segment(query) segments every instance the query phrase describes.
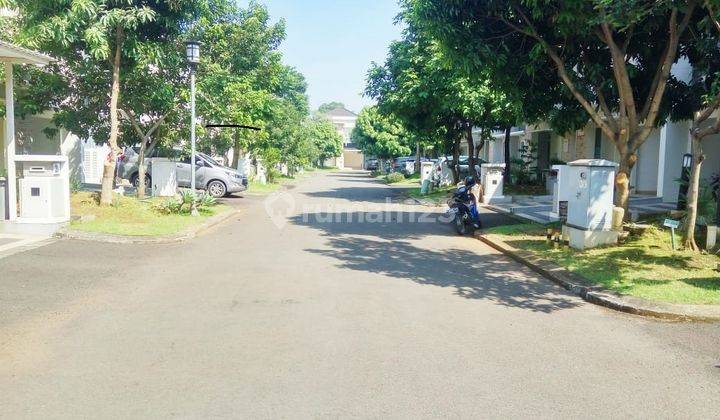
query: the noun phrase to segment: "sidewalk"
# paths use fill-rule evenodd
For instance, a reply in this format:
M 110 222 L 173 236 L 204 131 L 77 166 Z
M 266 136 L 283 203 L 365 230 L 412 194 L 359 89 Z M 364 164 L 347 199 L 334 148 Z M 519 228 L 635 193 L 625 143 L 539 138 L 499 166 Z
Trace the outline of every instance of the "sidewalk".
M 544 224 L 553 222 L 549 215 L 552 209 L 552 196 L 515 196 L 512 203 L 488 205 L 488 208 L 504 213 L 513 215 L 534 222 Z M 662 214 L 676 209 L 677 204 L 663 202 L 661 198 L 657 197 L 639 196 L 632 196 L 630 199 L 630 212 L 640 215 L 653 214 Z
M 26 250 L 35 248 L 44 245 L 53 241 L 52 237 L 65 224 L 26 224 L 6 222 L 0 222 L 0 259 Z

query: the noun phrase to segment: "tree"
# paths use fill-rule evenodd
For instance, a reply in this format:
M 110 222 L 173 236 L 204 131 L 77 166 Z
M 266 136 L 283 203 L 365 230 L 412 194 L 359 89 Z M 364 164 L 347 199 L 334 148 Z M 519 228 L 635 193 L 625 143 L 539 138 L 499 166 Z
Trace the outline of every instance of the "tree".
M 325 103 L 321 104 L 318 109 L 318 113 L 321 114 L 326 114 L 326 113 L 335 109 L 341 108 L 345 108 L 345 106 L 342 102 L 332 101 L 334 102 Z
M 416 19 L 448 47 L 466 55 L 470 51 L 477 54 L 476 62 L 484 61 L 495 67 L 495 73 L 521 71 L 531 75 L 540 73 L 550 65 L 563 89 L 614 144 L 620 155 L 620 165 L 616 179 L 616 204 L 627 209 L 629 194 L 629 179 L 637 158 L 637 151 L 657 125 L 663 123 L 668 110 L 663 100 L 670 77 L 671 67 L 683 46 L 692 41 L 686 29 L 697 21 L 697 1 L 667 2 L 607 1 L 603 0 L 583 1 L 417 0 L 408 0 L 407 4 Z M 517 69 L 510 57 L 527 57 Z
M 382 115 L 377 107 L 365 107 L 359 114 L 356 125 L 351 134 L 352 141 L 357 144 L 364 154 L 377 156 L 382 161 L 382 160 L 410 154 L 411 151 L 407 144 L 407 133 L 399 122 L 391 116 Z
M 65 2 L 50 2 L 43 0 L 26 0 L 19 3 L 21 9 L 22 31 L 21 38 L 26 45 L 46 51 L 61 59 L 60 67 L 64 69 L 69 100 L 61 104 L 57 110 L 56 121 L 77 133 L 104 134 L 106 129 L 111 152 L 104 166 L 101 196 L 101 204 L 112 204 L 112 188 L 117 156 L 121 153 L 118 140 L 120 133 L 119 104 L 121 95 L 121 69 L 133 67 L 143 41 L 164 39 L 168 34 L 180 32 L 184 19 L 191 18 L 194 2 L 187 0 L 180 0 L 169 2 L 158 0 L 76 0 Z M 107 121 L 99 122 L 97 115 L 107 117 Z M 81 112 L 72 116 L 80 108 Z
M 305 124 L 306 133 L 312 141 L 317 151 L 317 159 L 320 166 L 324 166 L 324 162 L 331 158 L 341 156 L 343 149 L 343 141 L 342 137 L 337 131 L 331 122 L 323 117 L 316 116 L 308 119 Z
M 687 46 L 683 51 L 693 70 L 692 77 L 685 79 L 673 79 L 669 88 L 673 106 L 671 118 L 676 121 L 692 121 L 690 129 L 691 145 L 693 160 L 686 199 L 687 211 L 683 235 L 683 247 L 697 252 L 699 249 L 695 240 L 695 230 L 698 217 L 698 201 L 700 190 L 700 174 L 706 157 L 702 147 L 710 136 L 720 133 L 720 118 L 716 118 L 715 123 L 710 123 L 711 118 L 720 108 L 720 50 L 716 47 L 720 42 L 720 23 L 717 6 L 710 2 L 704 2 L 705 18 L 692 28 L 695 38 L 693 43 Z
M 211 117 L 214 122 L 250 125 L 262 128 L 262 132 L 220 131 L 209 132 L 203 145 L 219 154 L 225 154 L 232 146 L 233 152 L 232 161 L 235 166 L 241 156 L 247 152 L 264 159 L 266 165 L 285 163 L 291 168 L 307 160 L 309 155 L 304 148 L 307 140 L 300 129 L 309 112 L 307 100 L 305 79 L 299 72 L 282 63 L 282 56 L 277 50 L 285 35 L 284 21 L 272 23 L 266 7 L 252 1 L 245 10 L 233 5 L 221 11 L 214 17 L 200 20 L 196 28 L 204 44 L 210 46 L 205 56 L 205 62 L 200 70 L 198 87 L 199 97 L 198 106 L 202 113 Z
M 381 112 L 395 115 L 417 139 L 430 134 L 431 139 L 441 129 L 448 135 L 447 139 L 453 143 L 454 162 L 458 161 L 459 133 L 463 134 L 468 144 L 470 173 L 477 179 L 475 168 L 476 157 L 490 135 L 491 130 L 508 119 L 513 118 L 515 109 L 502 92 L 493 88 L 490 79 L 481 74 L 471 77 L 459 68 L 447 64 L 448 60 L 438 43 L 424 34 L 410 21 L 402 40 L 392 44 L 384 66 L 373 65 L 369 73 L 366 93 L 377 100 Z M 481 127 L 480 143 L 476 145 L 473 135 L 473 127 Z M 457 182 L 457 171 L 453 171 Z

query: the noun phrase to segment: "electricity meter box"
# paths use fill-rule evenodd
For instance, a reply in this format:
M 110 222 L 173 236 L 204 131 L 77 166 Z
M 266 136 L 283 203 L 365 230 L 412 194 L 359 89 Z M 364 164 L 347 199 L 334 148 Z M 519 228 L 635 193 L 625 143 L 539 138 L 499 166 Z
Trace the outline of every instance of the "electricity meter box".
M 430 161 L 422 161 L 421 164 L 420 181 L 421 185 L 423 181 L 427 180 L 431 180 L 434 163 Z
M 567 214 L 561 215 L 561 202 L 568 202 L 570 193 L 569 182 L 568 176 L 569 172 L 567 165 L 553 165 L 550 172 L 551 184 L 552 188 L 551 191 L 553 198 L 553 206 L 551 212 L 549 213 L 549 217 L 554 220 L 559 220 L 567 216 Z
M 15 161 L 22 171 L 22 178 L 18 180 L 19 188 L 20 207 L 18 222 L 25 223 L 54 223 L 70 221 L 70 202 L 69 171 L 67 157 L 62 156 L 26 155 L 17 155 Z
M 152 195 L 162 197 L 174 197 L 177 193 L 178 186 L 177 175 L 177 162 L 162 158 L 153 158 L 151 161 L 151 167 Z
M 612 225 L 614 202 L 614 187 L 615 175 L 618 165 L 613 162 L 601 159 L 584 159 L 571 162 L 567 165 L 568 211 L 566 226 L 566 231 L 569 237 L 570 246 L 577 249 L 583 249 L 616 243 L 618 238 L 618 232 L 612 230 Z
M 484 204 L 507 203 L 511 202 L 513 198 L 504 196 L 503 190 L 504 186 L 504 171 L 507 166 L 503 163 L 487 163 L 480 166 L 481 181 L 483 188 L 483 196 L 482 201 Z

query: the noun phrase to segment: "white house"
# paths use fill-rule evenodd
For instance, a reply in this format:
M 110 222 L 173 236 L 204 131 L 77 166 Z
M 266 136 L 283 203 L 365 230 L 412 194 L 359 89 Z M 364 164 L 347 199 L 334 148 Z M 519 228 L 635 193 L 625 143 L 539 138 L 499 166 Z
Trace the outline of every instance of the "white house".
M 638 160 L 633 170 L 630 180 L 631 194 L 661 197 L 664 202 L 674 202 L 678 199 L 679 185 L 677 181 L 681 177 L 683 155 L 691 152 L 690 122 L 667 122 L 664 126 L 654 130 L 638 151 Z M 612 141 L 606 137 L 594 123 L 590 122 L 582 129 L 572 133 L 556 133 L 545 123 L 529 124 L 511 129 L 510 146 L 511 158 L 519 157 L 519 149 L 523 143 L 533 143 L 537 150 L 537 165 L 540 172 L 549 170 L 554 161 L 570 162 L 577 159 L 590 158 L 600 158 L 618 162 L 619 155 Z M 703 140 L 703 148 L 707 156 L 702 169 L 701 178 L 706 179 L 712 174 L 720 172 L 720 134 Z M 497 132 L 493 134 L 494 140 L 487 144 L 481 154 L 482 158 L 489 162 L 504 162 L 504 152 L 505 132 Z M 691 69 L 686 60 L 681 60 L 673 66 L 673 73 L 676 77 L 686 80 L 691 76 Z
M 66 134 L 61 131 L 49 137 L 43 132 L 47 125 L 47 116 L 42 115 L 16 121 L 14 93 L 14 65 L 21 64 L 44 66 L 52 61 L 51 57 L 0 40 L 0 59 L 4 64 L 4 82 L 2 99 L 6 112 L 1 125 L 2 129 L 3 146 L 0 155 L 0 173 L 3 179 L 0 214 L 0 219 L 37 223 L 69 220 L 70 215 L 69 202 L 69 189 L 68 158 L 61 155 L 62 135 Z M 22 174 L 19 180 L 17 174 Z
M 344 150 L 342 156 L 335 159 L 334 165 L 340 168 L 347 167 L 354 169 L 364 169 L 364 154 L 352 143 L 351 134 L 356 124 L 358 116 L 354 112 L 350 111 L 343 107 L 338 107 L 323 114 L 332 122 L 336 129 L 343 139 L 343 146 Z

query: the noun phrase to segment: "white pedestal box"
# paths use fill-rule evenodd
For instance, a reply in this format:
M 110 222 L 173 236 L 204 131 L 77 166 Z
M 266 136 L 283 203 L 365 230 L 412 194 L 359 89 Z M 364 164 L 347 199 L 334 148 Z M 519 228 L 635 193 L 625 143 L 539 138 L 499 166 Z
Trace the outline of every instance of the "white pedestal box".
M 15 162 L 22 171 L 23 177 L 18 180 L 20 204 L 18 222 L 23 223 L 57 223 L 70 221 L 70 197 L 68 160 L 66 156 L 44 155 L 15 155 Z
M 7 219 L 6 193 L 7 189 L 6 184 L 7 182 L 5 178 L 0 178 L 0 221 L 3 221 Z
M 503 193 L 504 181 L 503 175 L 505 168 L 505 163 L 487 163 L 481 165 L 480 174 L 481 172 L 481 181 L 483 188 L 483 198 L 482 202 L 485 204 L 504 203 L 511 202 L 511 197 L 505 197 Z
M 553 165 L 550 172 L 555 174 L 551 192 L 553 197 L 553 206 L 549 216 L 552 220 L 560 220 L 560 201 L 569 201 L 569 196 L 571 192 L 568 179 L 569 171 L 567 165 Z
M 177 175 L 177 169 L 176 162 L 161 158 L 153 158 L 151 166 L 152 170 L 151 178 L 152 182 L 152 196 L 163 197 L 172 197 L 176 196 L 178 188 Z
M 433 162 L 427 161 L 422 161 L 421 163 L 420 178 L 420 182 L 421 186 L 422 184 L 425 180 L 430 180 L 432 176 L 432 172 L 434 164 Z
M 572 162 L 567 165 L 568 197 L 568 209 L 567 230 L 570 246 L 577 249 L 583 249 L 616 243 L 618 236 L 618 232 L 612 230 L 614 188 L 615 174 L 618 164 L 610 161 L 599 159 L 584 159 Z

